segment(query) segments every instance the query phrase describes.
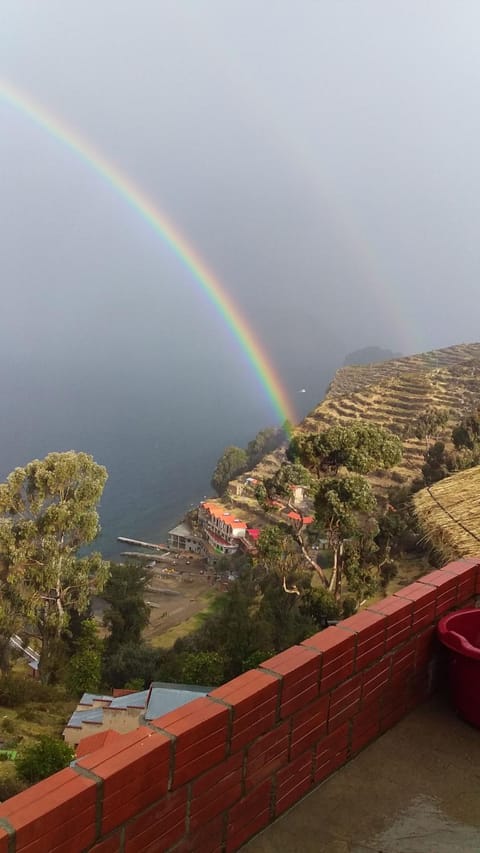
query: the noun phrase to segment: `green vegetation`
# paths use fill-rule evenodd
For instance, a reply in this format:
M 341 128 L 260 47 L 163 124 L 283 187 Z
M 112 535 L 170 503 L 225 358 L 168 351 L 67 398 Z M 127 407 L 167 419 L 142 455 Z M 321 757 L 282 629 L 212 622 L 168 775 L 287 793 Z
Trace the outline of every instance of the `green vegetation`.
M 9 668 L 9 637 L 16 632 L 38 641 L 40 653 L 39 673 L 42 681 L 48 683 L 56 680 L 64 663 L 64 646 L 62 635 L 68 628 L 72 613 L 83 614 L 88 610 L 91 595 L 102 590 L 108 575 L 108 566 L 97 552 L 79 559 L 77 550 L 93 541 L 99 530 L 97 508 L 107 477 L 106 469 L 96 464 L 90 455 L 71 451 L 66 453 L 51 453 L 43 460 L 35 460 L 23 468 L 17 468 L 0 487 L 0 592 L 2 604 L 0 611 L 0 638 L 2 669 L 5 673 Z
M 205 594 L 205 611 L 146 643 L 143 636 L 151 613 L 145 601 L 152 574 L 142 565 L 106 563 L 99 554 L 79 556 L 99 531 L 97 508 L 107 476 L 106 470 L 82 453 L 52 454 L 13 472 L 0 488 L 0 678 L 1 733 L 0 766 L 0 800 L 28 783 L 68 764 L 72 755 L 59 738 L 80 694 L 124 687 L 140 690 L 157 681 L 216 686 L 355 611 L 360 604 L 395 589 L 436 562 L 456 532 L 442 521 L 442 542 L 436 534 L 438 501 L 454 500 L 453 480 L 459 476 L 459 490 L 476 500 L 476 470 L 464 471 L 480 462 L 480 382 L 475 369 L 455 349 L 457 364 L 427 368 L 421 357 L 404 360 L 413 366 L 392 378 L 387 364 L 339 370 L 319 416 L 315 411 L 294 434 L 285 452 L 262 458 L 288 441 L 292 427 L 261 430 L 245 449 L 229 447 L 218 462 L 212 483 L 224 494 L 232 477 L 255 466 L 257 512 L 264 517 L 255 555 L 219 559 L 216 569 L 227 587 L 222 594 Z M 40 681 L 18 676 L 8 640 L 14 632 L 40 653 Z M 91 617 L 90 598 L 100 592 L 107 604 L 102 628 Z M 459 382 L 468 405 L 454 396 Z M 252 491 L 237 498 L 253 506 Z M 420 528 L 417 513 L 428 532 L 431 546 Z M 231 489 L 231 505 L 237 500 L 236 490 Z
M 68 766 L 75 756 L 73 750 L 67 743 L 43 735 L 38 742 L 24 748 L 15 758 L 15 765 L 18 776 L 22 781 L 32 784 L 37 782 Z
M 336 425 L 317 435 L 300 434 L 293 439 L 287 451 L 287 458 L 293 462 L 299 462 L 319 478 L 324 474 L 337 474 L 342 467 L 363 475 L 379 468 L 390 468 L 399 463 L 402 456 L 402 445 L 400 439 L 385 428 L 363 421 L 357 421 L 347 425 Z
M 21 667 L 16 665 L 13 672 L 7 677 L 0 677 L 0 739 L 4 753 L 10 753 L 9 758 L 2 757 L 0 764 L 0 801 L 14 795 L 23 789 L 27 783 L 17 774 L 13 753 L 19 758 L 25 750 L 38 744 L 41 737 L 46 736 L 64 746 L 61 736 L 67 720 L 76 706 L 76 701 L 70 698 L 64 688 L 57 686 L 45 685 L 25 675 Z
M 291 424 L 287 421 L 279 428 L 268 427 L 259 431 L 254 439 L 248 443 L 247 448 L 243 449 L 235 446 L 230 446 L 226 448 L 217 463 L 210 483 L 219 496 L 224 494 L 230 481 L 255 466 L 262 458 L 287 442 L 292 430 Z
M 146 567 L 130 563 L 118 565 L 110 562 L 110 573 L 103 595 L 109 606 L 104 615 L 104 623 L 110 633 L 107 642 L 108 651 L 111 651 L 126 643 L 132 644 L 141 642 L 142 633 L 149 621 L 150 609 L 145 602 L 145 593 L 152 576 L 150 571 Z

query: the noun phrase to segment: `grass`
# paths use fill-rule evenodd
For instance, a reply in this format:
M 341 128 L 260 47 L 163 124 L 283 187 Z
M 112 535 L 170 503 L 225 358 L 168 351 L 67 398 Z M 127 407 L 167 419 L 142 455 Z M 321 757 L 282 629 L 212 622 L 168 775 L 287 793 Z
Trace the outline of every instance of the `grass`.
M 35 742 L 42 736 L 61 738 L 63 730 L 70 716 L 77 704 L 75 700 L 67 699 L 52 689 L 51 698 L 36 701 L 34 695 L 14 708 L 6 707 L 0 704 L 0 741 L 2 750 L 16 751 Z M 14 794 L 24 787 L 17 778 L 13 759 L 2 760 L 0 762 L 0 801 Z M 15 665 L 15 678 L 31 681 L 31 676 L 22 673 L 22 667 Z M 29 684 L 32 689 L 34 694 L 35 688 Z
M 209 591 L 201 596 L 202 606 L 198 612 L 178 624 L 166 630 L 160 634 L 149 637 L 148 641 L 151 646 L 155 648 L 166 649 L 172 648 L 176 640 L 183 638 L 196 630 L 199 626 L 199 618 L 202 613 L 206 613 L 209 609 L 213 600 L 218 594 L 212 591 Z

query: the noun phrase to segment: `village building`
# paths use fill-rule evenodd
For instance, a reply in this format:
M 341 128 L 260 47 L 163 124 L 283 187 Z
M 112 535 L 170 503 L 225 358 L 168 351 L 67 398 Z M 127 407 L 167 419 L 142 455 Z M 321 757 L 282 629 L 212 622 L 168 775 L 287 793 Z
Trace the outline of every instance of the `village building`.
M 188 551 L 194 553 L 203 553 L 204 549 L 204 542 L 202 538 L 194 533 L 187 523 L 182 522 L 168 532 L 168 547 L 174 549 Z
M 211 501 L 205 501 L 200 504 L 198 512 L 198 518 L 203 527 L 208 543 L 215 552 L 224 555 L 231 555 L 238 551 L 241 540 L 246 537 L 247 525 L 218 503 Z
M 98 735 L 109 732 L 126 733 L 157 717 L 174 710 L 191 701 L 205 696 L 211 688 L 191 685 L 180 685 L 168 683 L 154 682 L 148 690 L 139 691 L 125 690 L 114 691 L 112 695 L 83 694 L 75 710 L 71 716 L 63 732 L 64 741 L 76 748 L 82 740 L 94 734 Z

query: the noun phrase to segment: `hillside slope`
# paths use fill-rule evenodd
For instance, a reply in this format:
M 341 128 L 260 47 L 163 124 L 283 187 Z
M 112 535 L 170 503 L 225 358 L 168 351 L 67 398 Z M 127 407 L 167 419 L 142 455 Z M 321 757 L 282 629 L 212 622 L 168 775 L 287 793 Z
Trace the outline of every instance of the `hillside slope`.
M 425 441 L 406 436 L 420 415 L 429 407 L 448 410 L 449 420 L 437 437 L 445 440 L 449 438 L 453 425 L 480 400 L 480 343 L 460 345 L 370 365 L 345 366 L 337 371 L 324 399 L 295 429 L 300 432 L 320 432 L 335 423 L 347 423 L 353 419 L 361 418 L 391 429 L 404 440 L 404 458 L 399 466 L 389 471 L 374 472 L 370 478 L 377 493 L 384 493 L 394 483 L 405 483 L 419 476 L 424 459 Z M 253 507 L 252 489 L 245 488 L 246 478 L 262 479 L 272 474 L 284 459 L 284 452 L 277 451 L 263 459 L 255 469 L 231 482 L 228 491 L 229 496 L 238 504 Z

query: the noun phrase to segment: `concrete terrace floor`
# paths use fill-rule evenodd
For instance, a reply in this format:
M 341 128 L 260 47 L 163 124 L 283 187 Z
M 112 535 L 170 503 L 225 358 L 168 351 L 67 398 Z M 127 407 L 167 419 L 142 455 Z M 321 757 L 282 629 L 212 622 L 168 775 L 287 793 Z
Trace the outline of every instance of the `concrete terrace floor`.
M 418 708 L 280 818 L 242 848 L 242 853 L 480 853 L 480 732 L 457 718 L 443 697 L 437 696 Z

